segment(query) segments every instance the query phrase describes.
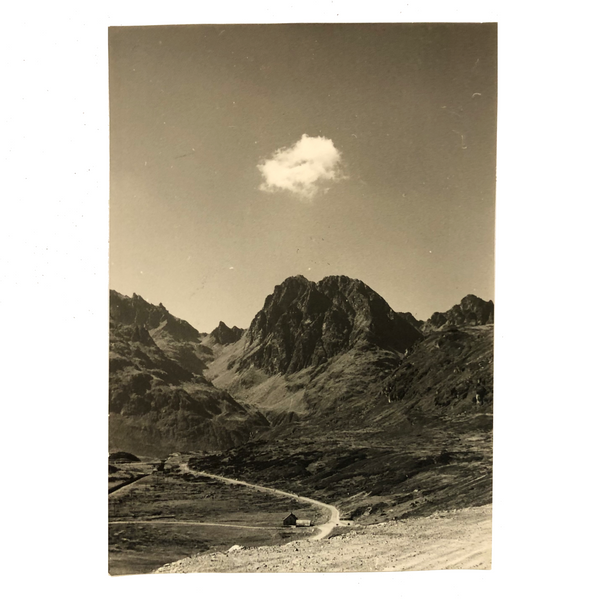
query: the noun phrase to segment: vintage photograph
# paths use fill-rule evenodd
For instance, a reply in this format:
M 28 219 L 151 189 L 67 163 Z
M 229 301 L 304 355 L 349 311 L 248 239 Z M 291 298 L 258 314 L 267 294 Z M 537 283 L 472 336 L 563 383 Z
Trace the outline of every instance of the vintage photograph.
M 313 24 L 121 26 L 108 28 L 110 131 L 110 336 L 109 363 L 108 570 L 111 575 L 162 573 L 324 573 L 491 568 L 494 333 L 494 271 L 497 109 L 497 25 L 493 23 Z

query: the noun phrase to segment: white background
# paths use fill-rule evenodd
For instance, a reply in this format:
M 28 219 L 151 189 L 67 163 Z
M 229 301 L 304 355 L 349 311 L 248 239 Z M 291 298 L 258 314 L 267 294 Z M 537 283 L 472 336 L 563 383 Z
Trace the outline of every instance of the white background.
M 143 597 L 306 597 L 479 598 L 587 598 L 595 595 L 598 530 L 596 515 L 598 388 L 594 381 L 598 360 L 598 268 L 596 171 L 598 159 L 597 50 L 592 3 L 498 2 L 314 2 L 251 2 L 247 3 L 157 2 L 22 2 L 3 9 L 2 64 L 2 193 L 0 296 L 3 341 L 1 353 L 4 478 L 3 499 L 3 587 L 10 597 L 108 598 Z M 108 577 L 107 572 L 107 510 L 106 501 L 108 258 L 108 101 L 107 26 L 187 23 L 330 22 L 492 21 L 499 23 L 499 76 L 493 569 L 488 572 L 445 572 L 326 575 L 213 575 Z

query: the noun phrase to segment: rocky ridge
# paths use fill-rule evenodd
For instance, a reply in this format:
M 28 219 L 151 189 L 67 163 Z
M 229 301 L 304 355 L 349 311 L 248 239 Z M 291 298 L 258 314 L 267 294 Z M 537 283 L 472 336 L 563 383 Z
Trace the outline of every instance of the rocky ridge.
M 455 327 L 466 325 L 482 325 L 493 324 L 494 320 L 494 304 L 491 300 L 487 302 L 474 295 L 470 294 L 463 298 L 459 304 L 455 305 L 450 309 L 444 313 L 436 312 L 427 320 L 423 326 L 423 331 L 428 331 L 442 328 Z
M 259 408 L 272 424 L 274 430 L 261 433 L 270 438 L 288 435 L 296 426 L 299 419 L 328 430 L 351 425 L 355 428 L 374 426 L 385 428 L 405 427 L 409 423 L 461 413 L 485 413 L 491 409 L 493 393 L 493 325 L 489 322 L 493 303 L 469 296 L 447 312 L 444 323 L 460 322 L 462 325 L 434 327 L 430 322 L 418 321 L 412 314 L 393 311 L 382 297 L 360 281 L 341 276 L 328 277 L 316 284 L 299 275 L 287 279 L 269 295 L 247 332 L 238 342 L 222 349 L 206 372 L 216 386 L 228 390 L 233 396 Z
M 145 329 L 155 343 L 167 356 L 190 372 L 201 375 L 212 358 L 212 350 L 203 343 L 207 336 L 199 332 L 186 321 L 173 316 L 161 303 L 157 306 L 150 303 L 140 296 L 134 293 L 131 298 L 110 290 L 110 315 L 112 319 L 122 325 L 126 325 Z
M 264 417 L 255 409 L 242 406 L 225 391 L 215 388 L 202 374 L 197 354 L 193 348 L 199 344 L 199 333 L 186 322 L 170 316 L 164 307 L 150 305 L 138 296 L 131 298 L 112 292 L 111 296 L 109 372 L 109 449 L 154 456 L 184 449 L 223 450 L 247 441 L 255 430 L 269 425 Z M 182 349 L 189 349 L 190 354 L 183 353 Z
M 219 324 L 210 334 L 210 338 L 216 343 L 222 345 L 226 345 L 234 343 L 240 339 L 244 333 L 244 330 L 235 326 L 231 328 L 226 325 L 222 320 Z
M 171 449 L 229 448 L 253 438 L 272 440 L 285 438 L 302 423 L 326 432 L 351 425 L 356 430 L 372 426 L 393 431 L 404 430 L 409 424 L 464 413 L 485 415 L 491 410 L 493 397 L 493 304 L 470 295 L 444 313 L 435 313 L 425 324 L 408 312 L 395 312 L 382 297 L 361 281 L 342 276 L 330 276 L 316 283 L 296 275 L 276 286 L 246 331 L 221 323 L 208 335 L 200 333 L 186 322 L 171 315 L 162 305 L 154 306 L 136 294 L 131 298 L 111 291 L 111 430 L 117 431 L 124 419 L 137 420 L 135 438 L 149 438 L 155 444 L 156 415 L 160 415 L 159 437 L 166 434 Z M 183 414 L 202 413 L 187 397 L 226 403 L 218 411 L 214 405 L 203 418 L 214 426 L 204 431 L 198 424 L 198 416 L 190 419 Z M 217 417 L 223 410 L 227 417 Z
M 437 313 L 425 323 L 406 312 L 394 312 L 382 298 L 362 282 L 345 277 L 329 277 L 317 283 L 293 276 L 275 288 L 245 333 L 222 323 L 209 335 L 202 334 L 171 316 L 162 305 L 155 307 L 137 296 L 129 298 L 114 293 L 111 298 L 110 423 L 111 450 L 124 450 L 148 457 L 189 451 L 185 468 L 277 489 L 327 502 L 360 527 L 391 519 L 389 540 L 381 546 L 369 527 L 367 539 L 338 531 L 334 539 L 297 546 L 292 556 L 277 548 L 238 549 L 175 563 L 172 570 L 272 571 L 401 570 L 414 568 L 479 568 L 488 563 L 472 553 L 457 562 L 458 546 L 440 563 L 448 542 L 439 545 L 437 533 L 422 560 L 412 560 L 417 540 L 401 524 L 431 516 L 438 510 L 473 509 L 491 503 L 492 485 L 493 360 L 493 305 L 471 295 L 445 313 Z M 178 360 L 184 347 L 201 362 Z M 335 559 L 356 541 L 360 543 L 340 562 Z M 473 542 L 489 544 L 489 530 Z M 398 552 L 398 540 L 408 540 L 406 549 Z M 461 523 L 450 539 L 460 539 Z
M 300 275 L 287 279 L 275 288 L 253 320 L 246 335 L 247 344 L 242 366 L 254 365 L 271 374 L 296 372 L 309 367 L 316 367 L 360 344 L 404 352 L 423 337 L 419 329 L 400 313 L 394 312 L 383 298 L 361 281 L 342 276 L 329 276 L 317 283 L 312 282 Z

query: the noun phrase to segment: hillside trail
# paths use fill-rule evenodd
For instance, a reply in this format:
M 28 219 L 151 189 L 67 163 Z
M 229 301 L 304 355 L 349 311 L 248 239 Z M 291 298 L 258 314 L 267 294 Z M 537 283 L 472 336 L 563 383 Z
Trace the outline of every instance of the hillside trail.
M 335 527 L 339 525 L 340 515 L 338 510 L 335 506 L 329 505 L 314 499 L 277 489 L 250 483 L 234 479 L 212 474 L 202 471 L 191 471 L 188 465 L 180 465 L 185 469 L 195 474 L 207 477 L 230 484 L 237 485 L 242 485 L 262 492 L 291 498 L 296 500 L 301 501 L 326 509 L 329 513 L 329 520 L 324 524 L 317 526 L 318 532 L 306 539 L 313 540 L 319 540 L 323 539 L 329 535 Z

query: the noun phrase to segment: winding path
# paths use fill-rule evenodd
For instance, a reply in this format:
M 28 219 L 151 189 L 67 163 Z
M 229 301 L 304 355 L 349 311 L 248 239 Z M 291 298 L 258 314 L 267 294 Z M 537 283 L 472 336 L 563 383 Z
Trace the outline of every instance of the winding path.
M 312 504 L 319 507 L 324 508 L 329 511 L 330 515 L 329 519 L 325 524 L 317 526 L 318 532 L 314 535 L 307 539 L 319 540 L 328 536 L 339 523 L 340 516 L 337 508 L 333 506 L 307 497 L 299 496 L 295 494 L 276 489 L 216 475 L 201 471 L 194 471 L 192 473 L 218 480 L 229 484 L 246 486 L 263 492 L 286 497 Z
M 182 470 L 202 476 L 210 478 L 233 485 L 240 485 L 252 488 L 262 492 L 291 498 L 326 509 L 329 513 L 329 520 L 324 524 L 316 526 L 316 533 L 307 539 L 318 540 L 327 537 L 339 523 L 340 516 L 338 509 L 334 506 L 313 499 L 277 489 L 254 484 L 201 471 L 191 470 L 187 464 L 180 465 Z M 142 523 L 147 524 L 168 524 L 217 526 L 226 527 L 252 529 L 280 529 L 276 527 L 245 526 L 241 525 L 194 521 L 140 520 L 134 521 L 110 521 L 108 525 L 121 524 L 138 524 Z M 130 486 L 133 486 L 150 475 L 145 475 L 109 493 L 111 495 L 119 495 L 126 492 Z

